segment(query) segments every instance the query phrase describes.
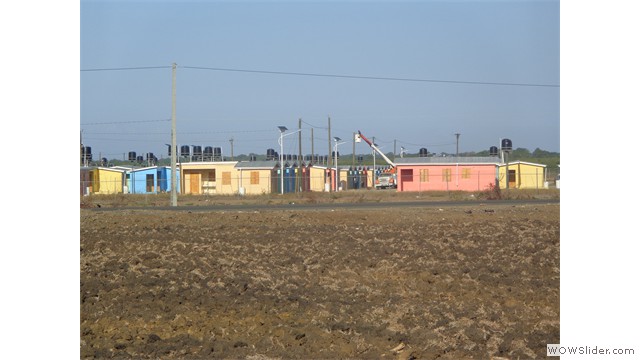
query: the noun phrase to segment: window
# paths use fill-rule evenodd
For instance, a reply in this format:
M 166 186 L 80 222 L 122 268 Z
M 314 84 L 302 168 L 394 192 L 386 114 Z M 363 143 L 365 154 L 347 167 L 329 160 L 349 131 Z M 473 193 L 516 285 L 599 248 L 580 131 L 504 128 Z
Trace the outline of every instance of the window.
M 511 183 L 515 183 L 516 181 L 516 170 L 509 170 L 508 182 L 509 181 Z
M 231 172 L 223 172 L 222 175 L 222 185 L 231 185 Z
M 420 182 L 429 182 L 429 170 L 427 169 L 421 169 L 420 172 Z
M 205 181 L 216 181 L 216 174 L 215 169 L 214 169 L 205 173 Z
M 445 182 L 450 182 L 451 180 L 451 169 L 443 169 L 442 172 L 442 181 Z
M 462 171 L 462 178 L 465 179 L 470 179 L 471 177 L 471 169 L 469 168 L 463 168 Z
M 257 171 L 251 171 L 250 176 L 250 184 L 253 185 L 258 185 L 259 183 L 259 172 Z
M 401 172 L 401 181 L 404 182 L 413 182 L 413 169 L 402 169 Z

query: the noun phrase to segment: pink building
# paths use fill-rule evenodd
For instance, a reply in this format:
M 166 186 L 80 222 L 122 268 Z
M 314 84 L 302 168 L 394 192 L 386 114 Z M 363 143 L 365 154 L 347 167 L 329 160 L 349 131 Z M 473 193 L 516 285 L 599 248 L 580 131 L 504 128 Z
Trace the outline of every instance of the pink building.
M 396 158 L 395 164 L 397 169 L 398 191 L 480 191 L 488 189 L 495 184 L 498 171 L 499 158 L 495 157 L 417 157 L 415 158 Z

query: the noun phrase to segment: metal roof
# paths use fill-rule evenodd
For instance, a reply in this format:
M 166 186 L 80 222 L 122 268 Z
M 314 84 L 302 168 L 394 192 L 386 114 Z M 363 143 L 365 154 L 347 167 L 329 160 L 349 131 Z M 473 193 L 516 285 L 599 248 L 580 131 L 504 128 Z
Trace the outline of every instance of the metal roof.
M 278 166 L 278 162 L 274 161 L 266 160 L 264 161 L 246 161 L 238 162 L 235 166 L 236 169 L 273 169 Z
M 465 164 L 489 164 L 496 165 L 500 163 L 500 159 L 497 157 L 411 157 L 407 158 L 395 158 L 395 165 L 421 165 L 434 164 L 438 165 Z

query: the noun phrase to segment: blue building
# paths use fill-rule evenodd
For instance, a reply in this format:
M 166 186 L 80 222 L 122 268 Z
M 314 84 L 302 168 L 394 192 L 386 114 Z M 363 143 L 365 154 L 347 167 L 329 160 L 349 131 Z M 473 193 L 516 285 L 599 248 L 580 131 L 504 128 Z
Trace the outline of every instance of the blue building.
M 170 181 L 171 167 L 165 166 L 154 166 L 152 167 L 148 167 L 136 169 L 132 169 L 126 174 L 127 178 L 128 192 L 134 194 L 146 194 L 167 192 L 171 192 L 171 183 Z M 179 169 L 178 167 L 176 177 L 176 186 L 179 193 L 180 188 L 179 179 Z

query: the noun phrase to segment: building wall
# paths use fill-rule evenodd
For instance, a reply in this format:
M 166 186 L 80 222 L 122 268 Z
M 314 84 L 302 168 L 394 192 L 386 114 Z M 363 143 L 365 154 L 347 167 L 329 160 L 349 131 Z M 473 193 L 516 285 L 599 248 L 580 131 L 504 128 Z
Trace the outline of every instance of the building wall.
M 134 194 L 158 193 L 157 182 L 157 172 L 156 168 L 151 168 L 137 171 L 131 171 L 129 174 L 129 179 L 127 183 L 128 187 L 128 192 Z M 153 176 L 153 186 L 151 191 L 147 191 L 147 175 Z
M 310 174 L 310 191 L 317 191 L 321 192 L 325 191 L 325 178 L 326 168 L 318 166 L 313 166 L 309 168 Z
M 518 163 L 509 164 L 508 170 L 511 172 L 515 171 L 515 178 L 509 184 L 509 188 L 520 189 L 539 189 L 545 187 L 545 181 L 546 169 L 544 165 L 517 162 Z M 506 188 L 506 175 L 507 167 L 502 164 L 499 168 L 500 189 Z
M 180 166 L 180 182 L 182 185 L 182 194 L 219 194 L 226 195 L 238 193 L 237 171 L 234 167 L 237 162 L 214 162 L 192 163 L 182 163 Z
M 493 164 L 427 164 L 423 165 L 397 165 L 398 191 L 480 191 L 488 189 L 495 183 L 496 171 L 496 166 Z
M 164 192 L 170 192 L 172 184 L 170 179 L 171 169 L 170 167 L 162 167 L 158 169 L 158 185 L 159 191 Z M 180 172 L 179 168 L 176 168 L 176 191 L 180 194 L 180 175 L 179 177 Z
M 115 171 L 106 169 L 99 168 L 94 170 L 93 193 L 96 194 L 115 194 L 122 193 L 123 189 L 124 173 L 119 171 Z
M 244 194 L 251 195 L 269 194 L 275 192 L 274 187 L 274 180 L 277 180 L 277 177 L 272 169 L 237 169 L 238 180 L 239 188 L 244 188 Z

